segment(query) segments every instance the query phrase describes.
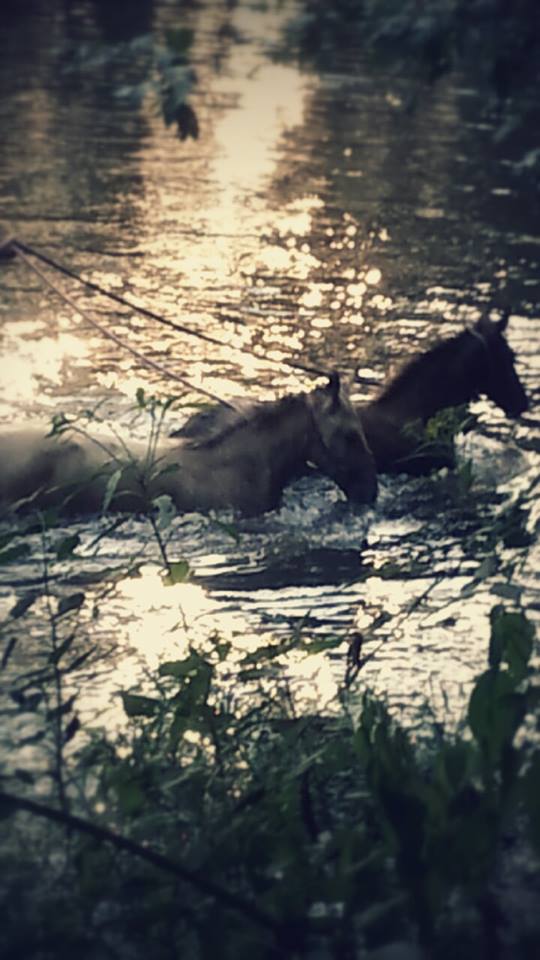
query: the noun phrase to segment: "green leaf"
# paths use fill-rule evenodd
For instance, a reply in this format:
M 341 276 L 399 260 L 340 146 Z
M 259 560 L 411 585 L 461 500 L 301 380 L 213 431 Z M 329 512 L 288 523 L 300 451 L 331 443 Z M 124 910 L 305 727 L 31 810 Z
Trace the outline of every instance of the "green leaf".
M 63 702 L 58 706 L 47 711 L 47 719 L 49 720 L 66 715 L 71 712 L 76 701 L 78 694 L 76 693 Z
M 141 106 L 146 96 L 152 92 L 153 86 L 150 82 L 144 81 L 136 84 L 126 84 L 116 87 L 113 92 L 116 99 L 123 101 L 132 108 L 136 108 Z
M 540 752 L 536 751 L 533 756 L 526 774 L 522 782 L 522 790 L 525 806 L 529 819 L 529 827 L 532 840 L 538 852 L 540 852 Z
M 30 554 L 30 546 L 24 542 L 15 546 L 0 551 L 0 565 L 6 564 L 26 557 Z
M 184 583 L 190 578 L 191 570 L 188 562 L 184 560 L 179 561 L 174 561 L 169 563 L 167 573 L 162 577 L 164 585 L 169 586 L 180 583 Z
M 355 921 L 361 929 L 368 930 L 370 927 L 379 926 L 383 920 L 386 925 L 391 915 L 401 908 L 406 900 L 405 894 L 401 893 L 381 902 L 376 902 L 367 908 L 356 914 Z M 392 956 L 399 960 L 412 960 L 417 954 L 408 952 L 408 950 L 403 950 L 403 943 L 400 951 L 392 952 Z
M 64 673 L 72 672 L 78 670 L 84 663 L 95 651 L 96 647 L 95 646 L 86 651 L 74 660 L 66 667 L 63 668 Z
M 464 782 L 467 778 L 472 764 L 473 756 L 473 745 L 464 741 L 457 741 L 454 743 L 448 744 L 442 747 L 439 756 L 440 769 L 447 784 L 453 793 L 462 788 Z
M 122 692 L 121 695 L 125 712 L 130 717 L 135 717 L 139 716 L 152 717 L 158 713 L 160 704 L 158 700 L 151 698 L 139 695 Z
M 72 534 L 65 537 L 55 545 L 56 557 L 60 561 L 72 556 L 73 552 L 80 543 L 80 536 L 77 534 Z
M 486 579 L 494 575 L 498 568 L 498 559 L 493 555 L 489 555 L 482 560 L 474 575 L 474 580 L 478 581 Z
M 260 646 L 255 650 L 245 655 L 240 662 L 242 667 L 248 667 L 253 664 L 259 667 L 264 667 L 264 663 L 271 661 L 283 655 L 296 646 L 296 644 L 289 636 L 278 642 Z
M 0 550 L 3 550 L 13 539 L 19 535 L 19 530 L 13 530 L 2 534 L 0 534 Z
M 227 535 L 237 544 L 239 544 L 241 539 L 241 535 L 235 524 L 228 523 L 213 517 L 212 520 L 212 525 Z
M 515 604 L 519 604 L 521 600 L 523 589 L 514 583 L 494 583 L 490 588 L 490 593 L 503 599 L 509 600 Z
M 114 471 L 109 478 L 107 482 L 102 507 L 102 514 L 106 513 L 111 503 L 123 473 L 123 467 Z
M 18 638 L 17 636 L 12 636 L 8 641 L 4 650 L 0 663 L 0 669 L 4 669 L 6 667 L 15 648 Z
M 218 656 L 219 661 L 222 662 L 226 659 L 232 647 L 232 642 L 225 640 L 216 640 L 215 646 L 214 648 Z
M 508 664 L 510 674 L 517 683 L 526 677 L 529 660 L 532 654 L 535 631 L 533 626 L 521 612 L 508 612 L 499 604 L 492 609 L 490 616 L 491 626 L 490 649 L 490 665 L 498 665 L 502 660 Z
M 311 655 L 341 646 L 344 644 L 344 637 L 333 636 L 328 637 L 315 637 L 307 641 L 303 641 L 302 648 L 307 654 Z
M 140 409 L 144 409 L 146 404 L 145 391 L 143 387 L 139 387 L 136 392 L 136 401 Z
M 73 633 L 67 637 L 65 641 L 58 646 L 49 656 L 49 662 L 52 664 L 58 664 L 62 656 L 69 650 L 72 645 L 75 638 L 75 634 Z
M 33 605 L 40 595 L 40 592 L 32 591 L 27 593 L 17 601 L 17 602 L 10 611 L 9 616 L 13 619 L 18 619 Z
M 64 743 L 66 744 L 71 741 L 76 734 L 80 728 L 81 724 L 79 719 L 75 714 L 72 718 L 67 726 L 64 731 Z
M 167 29 L 165 35 L 168 48 L 173 51 L 176 55 L 185 56 L 193 42 L 195 32 L 191 29 L 182 27 L 174 29 Z
M 480 676 L 471 694 L 468 711 L 468 721 L 475 738 L 489 753 L 491 760 L 495 762 L 503 746 L 511 743 L 527 709 L 527 696 L 515 692 L 515 681 L 509 673 L 491 669 Z
M 183 660 L 165 662 L 159 665 L 158 672 L 160 676 L 169 676 L 178 679 L 183 679 L 194 676 L 202 663 L 207 663 L 198 654 L 193 653 Z
M 69 612 L 79 609 L 85 601 L 85 594 L 82 592 L 77 592 L 61 599 L 58 604 L 58 608 L 56 616 L 60 617 Z
M 69 420 L 64 413 L 58 413 L 53 416 L 51 422 L 51 429 L 47 435 L 48 437 L 55 436 L 64 432 L 70 426 L 72 421 Z
M 170 495 L 166 494 L 163 494 L 153 499 L 152 504 L 158 511 L 158 515 L 156 521 L 159 529 L 162 530 L 168 528 L 176 515 L 176 509 Z
M 171 463 L 166 466 L 158 471 L 155 475 L 156 479 L 161 477 L 170 475 L 179 471 L 180 467 L 178 463 Z
M 115 772 L 111 778 L 111 785 L 115 791 L 121 811 L 128 816 L 139 813 L 144 808 L 145 802 L 145 796 L 137 777 L 134 772 L 124 767 L 122 767 Z

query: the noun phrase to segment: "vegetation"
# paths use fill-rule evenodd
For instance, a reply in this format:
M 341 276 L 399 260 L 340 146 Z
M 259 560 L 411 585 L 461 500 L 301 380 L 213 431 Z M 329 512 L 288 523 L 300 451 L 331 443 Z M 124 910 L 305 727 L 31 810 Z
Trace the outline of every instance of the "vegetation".
M 90 722 L 81 707 L 84 692 L 99 686 L 99 672 L 109 654 L 95 637 L 96 609 L 106 605 L 118 579 L 138 575 L 142 554 L 87 577 L 83 561 L 91 553 L 77 532 L 60 531 L 53 513 L 5 527 L 0 562 L 5 565 L 41 554 L 42 576 L 21 594 L 1 626 L 5 752 L 0 769 L 0 813 L 4 827 L 0 856 L 1 951 L 4 958 L 59 960 L 64 957 L 152 957 L 338 960 L 376 957 L 386 945 L 400 958 L 537 957 L 540 935 L 536 919 L 513 918 L 513 904 L 501 879 L 514 849 L 532 872 L 540 847 L 540 755 L 534 727 L 540 697 L 532 664 L 534 631 L 514 592 L 493 608 L 487 666 L 473 685 L 465 715 L 458 725 L 422 720 L 422 734 L 413 735 L 362 682 L 362 636 L 352 636 L 338 696 L 324 708 L 294 695 L 287 668 L 287 653 L 300 651 L 304 656 L 346 646 L 346 636 L 311 636 L 303 629 L 249 653 L 216 635 L 196 640 L 183 624 L 178 627 L 186 652 L 120 692 L 121 719 Z M 173 514 L 163 502 L 148 503 L 148 530 L 157 543 L 164 583 L 173 591 L 191 575 L 187 561 L 169 555 L 168 532 Z M 491 526 L 489 546 L 526 547 L 525 507 L 519 502 L 501 511 Z M 150 418 L 150 443 L 154 447 L 171 404 L 138 393 L 138 411 Z M 451 443 L 462 417 L 456 414 L 430 424 L 430 439 Z M 519 893 L 530 880 L 517 874 L 511 888 Z M 471 502 L 471 476 L 463 480 L 463 501 Z M 113 529 L 105 514 L 98 539 Z M 52 429 L 66 430 L 66 418 L 56 417 Z M 79 418 L 69 429 L 83 429 Z
M 288 37 L 303 59 L 324 67 L 334 63 L 336 50 L 361 49 L 368 55 L 374 55 L 378 63 L 385 60 L 391 72 L 408 78 L 411 85 L 410 97 L 404 103 L 405 109 L 412 110 L 422 94 L 442 77 L 457 69 L 465 71 L 476 87 L 485 91 L 486 102 L 493 107 L 500 118 L 494 137 L 497 143 L 537 125 L 536 116 L 540 75 L 540 8 L 535 0 L 364 0 L 338 0 L 330 5 L 314 0 L 304 0 L 304 11 L 289 26 Z M 527 142 L 526 136 L 520 148 L 526 150 L 514 163 L 515 173 L 538 175 L 540 155 L 536 142 Z
M 315 0 L 305 0 L 305 14 L 296 23 L 296 34 L 305 50 L 317 51 L 333 45 L 358 41 L 360 37 L 383 50 L 392 50 L 401 58 L 413 58 L 427 80 L 433 81 L 446 72 L 469 58 L 479 59 L 497 97 L 505 100 L 520 84 L 538 81 L 537 49 L 540 42 L 540 20 L 535 0 L 425 0 L 339 0 L 331 5 L 324 5 Z
M 196 74 L 190 64 L 190 50 L 193 40 L 193 30 L 179 28 L 167 31 L 163 42 L 146 33 L 125 41 L 112 44 L 97 43 L 80 45 L 72 50 L 63 62 L 63 73 L 71 78 L 81 78 L 105 74 L 116 99 L 131 109 L 140 109 L 144 103 L 149 102 L 160 112 L 167 127 L 176 125 L 178 136 L 182 140 L 189 138 L 197 139 L 199 132 L 197 117 L 188 100 L 189 94 L 196 82 Z
M 41 744 L 50 746 L 47 793 L 42 776 L 20 768 L 2 778 L 1 811 L 9 825 L 2 853 L 2 876 L 11 880 L 3 892 L 2 952 L 5 957 L 119 956 L 246 957 L 359 957 L 389 943 L 422 944 L 431 956 L 496 956 L 505 912 L 495 880 L 504 837 L 528 829 L 531 843 L 540 850 L 540 754 L 524 735 L 526 719 L 538 704 L 538 690 L 531 682 L 532 626 L 520 612 L 493 609 L 488 665 L 473 688 L 466 717 L 459 732 L 433 734 L 419 745 L 393 720 L 384 704 L 348 681 L 331 716 L 295 713 L 285 677 L 276 664 L 284 644 L 235 659 L 229 646 L 214 638 L 200 651 L 193 647 L 184 659 L 162 663 L 148 689 L 121 694 L 128 724 L 115 734 L 105 730 L 77 731 L 68 681 L 76 666 L 69 637 L 59 642 L 58 625 L 74 617 L 75 600 L 50 613 L 50 646 L 45 662 L 12 693 L 20 711 L 39 717 Z M 539 940 L 517 937 L 514 956 L 533 957 Z
M 99 601 L 80 590 L 59 593 L 55 568 L 77 554 L 77 535 L 60 539 L 44 526 L 40 535 L 43 548 L 42 588 L 23 594 L 4 623 L 3 671 L 9 682 L 8 724 L 24 726 L 15 757 L 6 754 L 1 775 L 0 810 L 4 821 L 1 948 L 5 958 L 120 957 L 183 957 L 351 958 L 376 956 L 380 946 L 393 944 L 401 957 L 452 957 L 537 956 L 539 930 L 506 927 L 508 908 L 499 879 L 509 842 L 528 852 L 529 863 L 540 849 L 540 752 L 531 728 L 539 697 L 531 665 L 534 630 L 522 612 L 499 605 L 493 608 L 487 669 L 476 679 L 461 726 L 450 731 L 435 723 L 416 740 L 361 683 L 361 642 L 351 643 L 346 674 L 337 699 L 322 714 L 313 703 L 301 707 L 292 695 L 283 656 L 294 647 L 308 655 L 321 649 L 321 639 L 296 634 L 247 654 L 214 636 L 190 645 L 184 658 L 165 662 L 140 687 L 121 691 L 124 721 L 111 729 L 80 723 L 80 688 L 93 683 L 102 653 L 92 637 L 92 619 L 82 616 L 89 605 L 104 602 L 113 578 L 109 572 Z M 9 669 L 36 605 L 39 619 L 39 653 L 31 668 Z M 168 561 L 164 537 L 159 535 L 171 589 L 190 574 L 187 563 Z M 340 647 L 344 638 L 333 637 L 324 644 Z

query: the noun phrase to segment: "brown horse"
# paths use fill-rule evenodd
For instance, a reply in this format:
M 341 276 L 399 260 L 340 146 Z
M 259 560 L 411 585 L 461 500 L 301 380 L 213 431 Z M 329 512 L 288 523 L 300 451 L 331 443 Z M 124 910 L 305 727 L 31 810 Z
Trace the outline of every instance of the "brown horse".
M 497 323 L 484 316 L 475 326 L 437 344 L 425 353 L 410 361 L 383 388 L 374 400 L 356 407 L 380 472 L 420 474 L 444 466 L 455 466 L 452 450 L 438 449 L 427 441 L 424 429 L 429 419 L 441 410 L 466 403 L 480 395 L 485 395 L 509 416 L 518 416 L 528 408 L 527 396 L 514 368 L 514 356 L 504 337 L 508 317 L 506 313 Z
M 0 438 L 0 504 L 39 508 L 54 506 L 71 515 L 99 511 L 105 503 L 113 509 L 141 512 L 148 510 L 156 497 L 167 494 L 180 511 L 201 511 L 229 507 L 251 516 L 277 507 L 285 485 L 301 473 L 307 461 L 313 461 L 323 473 L 332 478 L 350 499 L 363 503 L 374 501 L 377 490 L 376 468 L 358 418 L 340 388 L 339 375 L 333 374 L 326 385 L 306 394 L 289 395 L 224 425 L 202 440 L 184 439 L 179 442 L 167 438 L 149 457 L 148 448 L 141 444 L 125 447 L 116 442 L 84 436 L 75 438 L 68 432 L 46 437 L 34 429 L 11 431 Z
M 528 400 L 514 367 L 514 356 L 504 337 L 508 317 L 506 313 L 498 323 L 485 316 L 473 327 L 437 344 L 425 353 L 408 362 L 372 401 L 354 407 L 375 460 L 378 472 L 421 474 L 445 466 L 455 466 L 453 451 L 446 445 L 437 445 L 427 439 L 424 429 L 429 419 L 441 410 L 466 403 L 480 394 L 485 395 L 510 416 L 517 416 L 528 408 Z M 205 436 L 242 416 L 242 409 L 264 408 L 265 403 L 239 404 L 239 410 L 212 408 L 195 415 L 173 435 L 188 437 Z

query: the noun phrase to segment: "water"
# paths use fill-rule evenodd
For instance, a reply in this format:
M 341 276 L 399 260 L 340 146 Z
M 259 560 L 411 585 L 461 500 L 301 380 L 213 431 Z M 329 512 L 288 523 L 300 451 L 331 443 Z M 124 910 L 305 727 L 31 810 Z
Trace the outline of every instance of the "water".
M 89 717 L 111 707 L 114 690 L 138 680 L 141 671 L 215 631 L 246 652 L 296 629 L 300 646 L 288 662 L 301 690 L 313 680 L 319 705 L 332 697 L 344 673 L 347 641 L 361 631 L 368 660 L 361 676 L 400 710 L 410 712 L 428 698 L 436 714 L 460 712 L 466 687 L 485 664 L 489 609 L 498 601 L 518 599 L 533 618 L 538 612 L 535 548 L 491 547 L 488 533 L 506 498 L 527 494 L 538 474 L 538 234 L 533 183 L 515 171 L 516 143 L 493 145 L 498 120 L 483 91 L 461 76 L 442 79 L 411 102 L 412 81 L 368 62 L 360 51 L 344 51 L 322 70 L 286 46 L 284 28 L 298 9 L 294 4 L 205 3 L 180 8 L 172 2 L 140 3 L 136 20 L 113 18 L 106 4 L 81 1 L 67 6 L 35 0 L 27 17 L 12 8 L 0 33 L 0 220 L 18 236 L 88 278 L 172 320 L 221 340 L 221 348 L 131 313 L 62 279 L 61 284 L 83 309 L 144 355 L 221 397 L 268 397 L 312 386 L 311 378 L 281 362 L 289 360 L 353 375 L 359 368 L 378 381 L 405 358 L 472 320 L 503 284 L 512 305 L 509 338 L 533 406 L 521 423 L 512 423 L 485 400 L 473 405 L 477 426 L 462 440 L 463 454 L 474 462 L 475 482 L 470 492 L 450 478 L 383 478 L 377 509 L 354 510 L 325 479 L 301 480 L 285 493 L 282 509 L 255 520 L 188 516 L 175 521 L 168 550 L 191 563 L 192 582 L 166 588 L 154 563 L 158 554 L 146 525 L 133 519 L 91 547 L 102 526 L 98 521 L 69 526 L 81 536 L 80 560 L 54 567 L 65 592 L 84 584 L 87 598 L 80 620 L 101 648 L 101 686 L 85 695 Z M 105 420 L 144 436 L 144 421 L 128 427 L 136 390 L 174 395 L 179 387 L 134 359 L 43 286 L 22 262 L 0 262 L 2 362 L 1 422 L 49 418 L 59 409 L 71 414 L 100 403 Z M 180 27 L 193 31 L 188 60 L 198 79 L 188 99 L 198 118 L 200 137 L 181 141 L 160 115 L 154 89 L 137 108 L 118 93 L 149 78 L 148 47 L 119 47 L 99 64 L 95 59 L 104 42 L 116 44 L 148 32 L 163 47 L 167 30 Z M 33 558 L 5 569 L 1 599 L 4 612 L 40 577 L 37 544 Z M 112 596 L 100 601 L 99 572 L 141 553 L 140 577 L 119 579 Z M 342 645 L 307 657 L 300 639 L 343 637 Z M 20 667 L 33 653 L 21 646 L 11 662 Z M 38 608 L 29 635 L 40 646 Z M 368 396 L 372 386 L 356 384 L 356 396 Z M 195 392 L 184 396 L 184 403 L 201 401 Z

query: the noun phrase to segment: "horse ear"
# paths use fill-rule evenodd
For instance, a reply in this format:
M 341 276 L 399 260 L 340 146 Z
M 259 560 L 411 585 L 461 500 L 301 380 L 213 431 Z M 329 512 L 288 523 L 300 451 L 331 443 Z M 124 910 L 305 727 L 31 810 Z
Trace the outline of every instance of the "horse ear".
M 496 332 L 502 334 L 505 330 L 508 324 L 510 313 L 508 309 L 501 310 L 501 317 L 497 320 L 491 320 L 490 317 L 489 312 L 483 314 L 477 324 L 478 331 L 485 336 L 488 337 Z

